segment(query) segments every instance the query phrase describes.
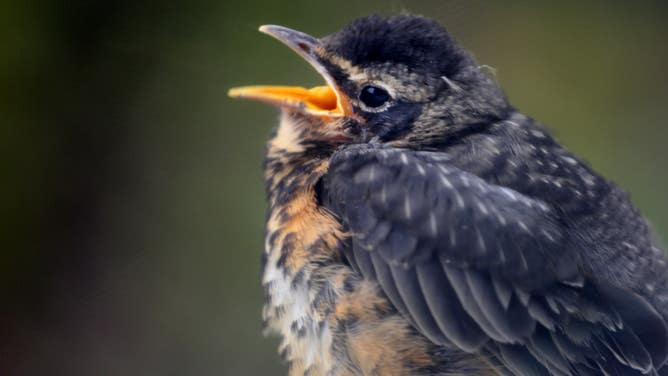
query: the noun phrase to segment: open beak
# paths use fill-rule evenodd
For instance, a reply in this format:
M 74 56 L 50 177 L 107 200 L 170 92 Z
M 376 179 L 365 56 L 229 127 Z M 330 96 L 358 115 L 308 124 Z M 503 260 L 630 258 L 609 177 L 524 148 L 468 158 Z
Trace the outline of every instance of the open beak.
M 264 25 L 259 28 L 260 31 L 279 40 L 296 52 L 310 64 L 324 79 L 327 85 L 310 88 L 291 86 L 246 86 L 229 89 L 228 96 L 235 98 L 246 98 L 260 101 L 301 112 L 313 116 L 334 118 L 348 116 L 352 114 L 350 105 L 347 99 L 343 94 L 323 63 L 322 59 L 317 53 L 321 44 L 320 40 L 301 32 L 280 26 L 272 25 Z

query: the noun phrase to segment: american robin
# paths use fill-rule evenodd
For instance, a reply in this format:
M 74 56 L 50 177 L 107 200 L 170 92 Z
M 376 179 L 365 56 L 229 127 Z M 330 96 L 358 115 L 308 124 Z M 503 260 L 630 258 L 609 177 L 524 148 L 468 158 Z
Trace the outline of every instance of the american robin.
M 265 25 L 259 29 L 286 44 L 314 67 L 327 84 L 316 88 L 256 86 L 231 89 L 230 96 L 264 101 L 281 107 L 280 124 L 268 143 L 264 165 L 268 205 L 262 282 L 267 295 L 263 314 L 268 328 L 282 337 L 280 349 L 293 375 L 666 375 L 668 350 L 668 294 L 666 260 L 646 221 L 621 189 L 601 176 L 560 145 L 539 124 L 510 105 L 500 88 L 436 21 L 414 16 L 372 16 L 355 20 L 339 32 L 320 39 L 281 26 Z

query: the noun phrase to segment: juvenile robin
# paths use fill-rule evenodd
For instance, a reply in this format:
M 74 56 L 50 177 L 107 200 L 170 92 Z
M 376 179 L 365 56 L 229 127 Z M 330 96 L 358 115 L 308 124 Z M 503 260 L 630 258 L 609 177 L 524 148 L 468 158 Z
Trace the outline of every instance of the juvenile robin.
M 312 65 L 325 81 L 324 86 L 307 89 L 298 87 L 256 86 L 231 89 L 230 96 L 265 101 L 281 108 L 280 124 L 268 143 L 264 165 L 268 206 L 262 280 L 266 295 L 263 315 L 268 329 L 282 336 L 280 350 L 295 375 L 666 375 L 668 350 L 668 274 L 664 253 L 654 241 L 649 225 L 622 190 L 595 172 L 555 141 L 542 126 L 511 106 L 500 88 L 437 22 L 416 16 L 368 17 L 355 20 L 339 32 L 320 39 L 281 26 L 265 25 L 259 29 L 284 43 Z

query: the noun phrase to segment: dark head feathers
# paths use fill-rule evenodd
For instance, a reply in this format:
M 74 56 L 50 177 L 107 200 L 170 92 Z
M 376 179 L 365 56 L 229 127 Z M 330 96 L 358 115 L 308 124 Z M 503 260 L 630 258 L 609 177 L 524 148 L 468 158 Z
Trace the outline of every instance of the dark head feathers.
M 440 24 L 435 21 L 419 16 L 401 16 L 385 17 L 377 15 L 370 16 L 356 19 L 337 33 L 325 38 L 325 45 L 328 50 L 349 60 L 355 65 L 364 66 L 381 63 L 399 63 L 407 66 L 412 70 L 423 73 L 450 76 L 469 60 L 468 54 L 464 50 L 457 46 L 454 40 Z

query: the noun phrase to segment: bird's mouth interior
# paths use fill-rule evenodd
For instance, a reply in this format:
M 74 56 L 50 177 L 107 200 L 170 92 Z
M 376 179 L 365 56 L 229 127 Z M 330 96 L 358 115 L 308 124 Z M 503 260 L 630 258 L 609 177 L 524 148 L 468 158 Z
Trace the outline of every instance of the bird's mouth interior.
M 295 51 L 311 65 L 315 68 L 318 73 L 325 79 L 326 85 L 309 88 L 294 86 L 246 86 L 229 89 L 228 96 L 236 98 L 246 98 L 256 100 L 286 108 L 314 116 L 327 117 L 342 117 L 350 114 L 350 106 L 345 96 L 341 94 L 335 82 L 324 65 L 321 58 L 316 52 L 321 44 L 319 40 L 304 33 L 279 26 L 271 25 L 263 25 L 259 30 L 279 40 Z

